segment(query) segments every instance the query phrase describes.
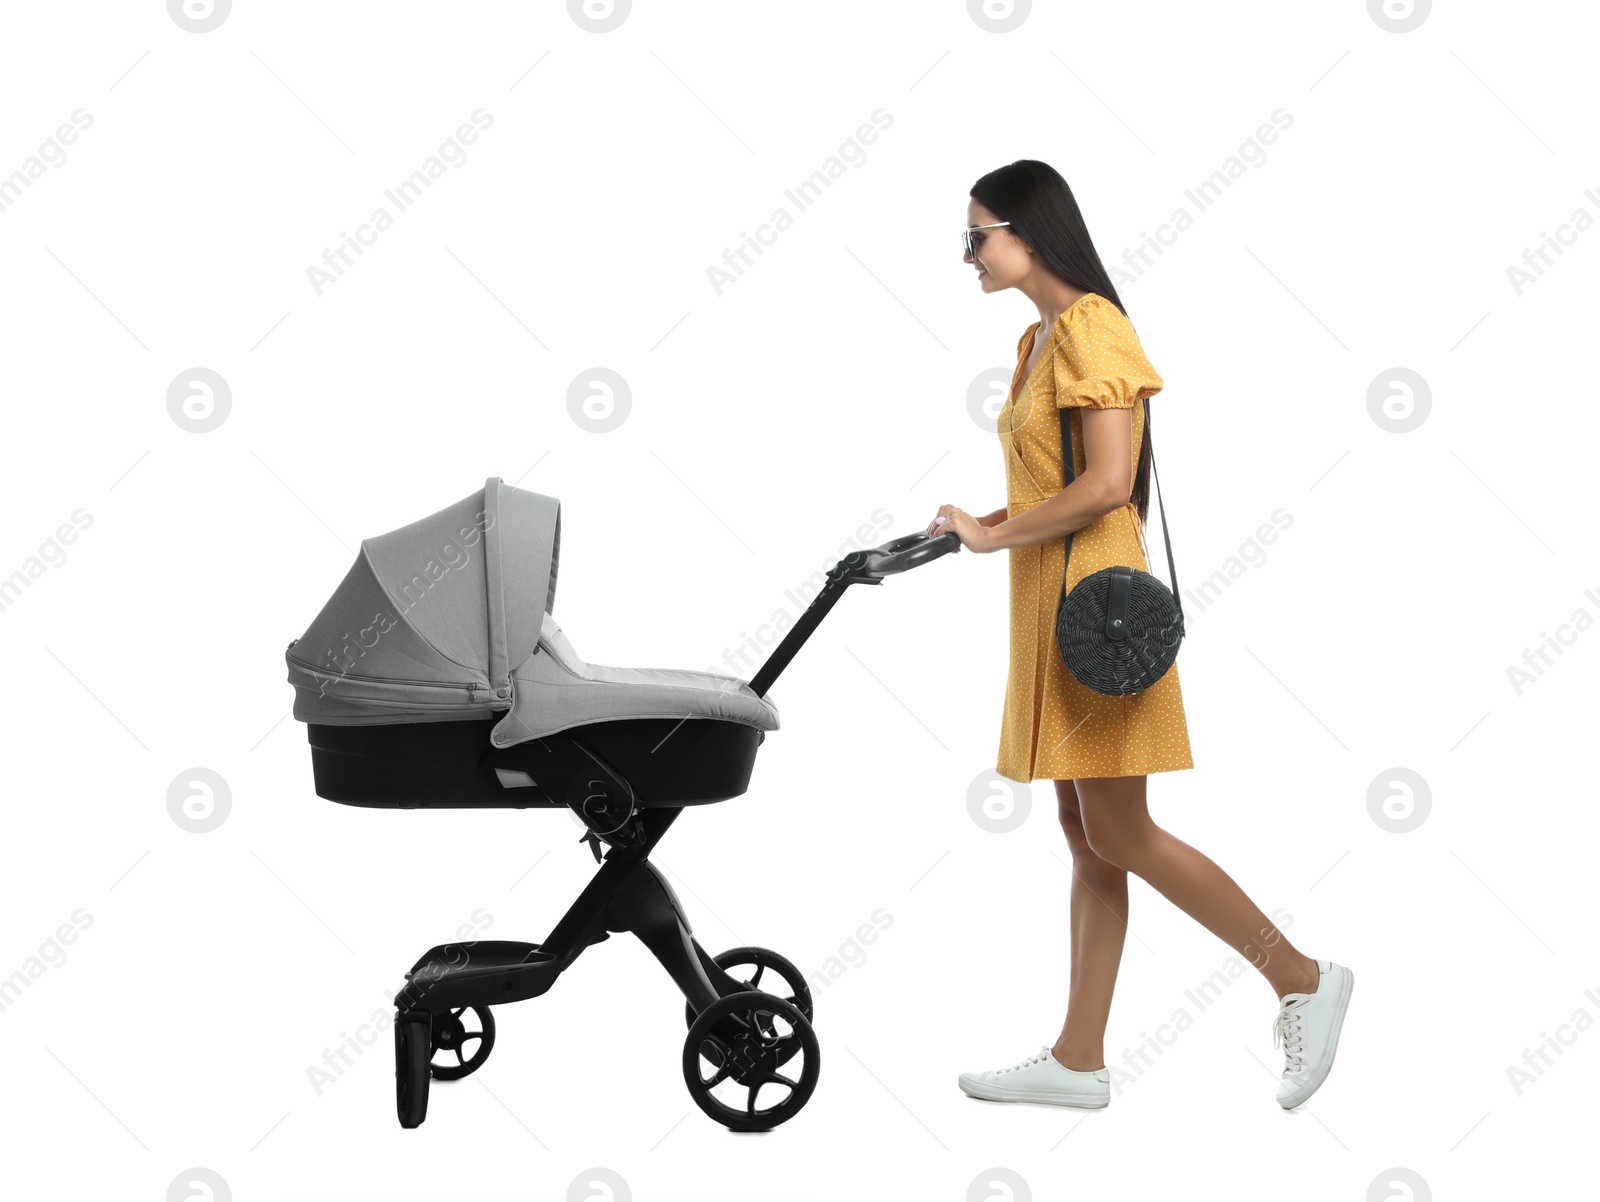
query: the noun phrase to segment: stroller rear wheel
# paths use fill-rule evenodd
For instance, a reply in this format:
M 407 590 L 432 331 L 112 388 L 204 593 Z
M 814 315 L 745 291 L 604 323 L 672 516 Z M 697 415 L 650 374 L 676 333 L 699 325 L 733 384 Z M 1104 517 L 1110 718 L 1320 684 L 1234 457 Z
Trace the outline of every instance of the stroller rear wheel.
M 711 958 L 717 966 L 727 972 L 742 984 L 745 991 L 769 992 L 795 1006 L 809 1022 L 814 1018 L 813 999 L 804 977 L 792 961 L 769 949 L 752 946 L 744 946 L 727 950 Z M 792 1038 L 781 1041 L 778 1063 L 784 1063 L 800 1050 L 800 1044 Z M 769 968 L 780 978 L 786 989 L 779 989 L 769 978 L 763 986 L 763 976 Z M 697 1016 L 692 1004 L 686 1003 L 686 1024 L 692 1027 Z
M 420 1126 L 426 1116 L 430 1075 L 429 1060 L 431 1046 L 429 1017 L 426 1013 L 409 1012 L 397 1015 L 395 1027 L 396 1081 L 397 1112 L 402 1128 L 413 1128 Z
M 489 1056 L 495 1042 L 495 1022 L 489 1006 L 471 1005 L 434 1012 L 431 1025 L 431 1077 L 443 1081 L 460 1079 L 479 1069 Z M 469 1029 L 467 1021 L 469 1015 L 476 1018 L 477 1031 Z
M 734 1131 L 766 1131 L 793 1117 L 804 1107 L 815 1087 L 820 1069 L 820 1049 L 810 1022 L 798 1008 L 782 998 L 758 991 L 748 991 L 721 997 L 696 1018 L 686 1038 L 683 1063 L 686 1084 L 694 1100 L 707 1115 Z M 779 1073 L 780 1065 L 797 1053 L 804 1053 L 799 1072 Z M 748 1091 L 741 1100 L 736 1089 L 725 1089 L 729 1101 L 713 1092 L 729 1080 Z M 775 1103 L 758 1109 L 756 1104 L 763 1090 L 782 1094 Z M 786 1044 L 791 1050 L 779 1059 Z

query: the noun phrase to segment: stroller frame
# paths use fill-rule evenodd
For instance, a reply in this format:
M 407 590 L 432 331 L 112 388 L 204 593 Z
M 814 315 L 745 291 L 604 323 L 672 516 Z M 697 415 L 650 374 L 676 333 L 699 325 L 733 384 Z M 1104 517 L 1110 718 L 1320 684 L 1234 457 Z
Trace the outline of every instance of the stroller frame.
M 691 923 L 677 894 L 648 856 L 684 807 L 643 809 L 637 816 L 638 832 L 635 842 L 611 848 L 593 877 L 542 943 L 495 941 L 434 946 L 407 973 L 408 984 L 396 995 L 397 1027 L 426 1024 L 430 1038 L 434 1038 L 440 1015 L 459 1008 L 496 1006 L 545 994 L 586 948 L 609 938 L 612 933 L 633 932 L 664 966 L 697 1018 L 722 999 L 748 992 L 751 986 L 725 972 L 693 935 Z M 776 1075 L 778 1062 L 774 1049 L 762 1047 L 759 1033 L 739 1041 L 740 1074 L 751 1078 L 749 1104 L 744 1115 L 725 1106 L 726 1113 L 710 1112 L 734 1129 L 761 1130 L 782 1120 L 753 1108 L 759 1085 L 770 1079 L 793 1090 L 783 1109 L 797 1111 L 809 1096 L 815 1077 L 795 1081 Z M 426 1114 L 426 1078 L 405 1084 L 422 1087 L 409 1115 L 400 1096 L 402 1126 L 418 1126 Z M 789 1019 L 809 1020 L 810 998 L 803 981 L 796 981 L 805 1004 Z M 404 1055 L 403 1039 L 396 1046 Z

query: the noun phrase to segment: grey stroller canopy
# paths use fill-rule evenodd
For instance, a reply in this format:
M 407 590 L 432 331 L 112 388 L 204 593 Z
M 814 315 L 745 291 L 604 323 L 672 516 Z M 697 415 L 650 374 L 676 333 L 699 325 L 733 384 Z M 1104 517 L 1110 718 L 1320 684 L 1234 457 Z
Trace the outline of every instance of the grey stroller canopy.
M 583 724 L 628 718 L 701 717 L 733 721 L 765 731 L 779 728 L 776 706 L 735 676 L 695 671 L 611 668 L 583 662 L 551 616 L 559 568 L 560 504 L 557 499 L 506 485 L 496 476 L 478 491 L 424 519 L 364 542 L 356 561 L 305 633 L 286 652 L 290 682 L 296 687 L 295 719 L 325 726 L 361 726 L 499 718 L 490 735 L 492 744 L 503 748 Z

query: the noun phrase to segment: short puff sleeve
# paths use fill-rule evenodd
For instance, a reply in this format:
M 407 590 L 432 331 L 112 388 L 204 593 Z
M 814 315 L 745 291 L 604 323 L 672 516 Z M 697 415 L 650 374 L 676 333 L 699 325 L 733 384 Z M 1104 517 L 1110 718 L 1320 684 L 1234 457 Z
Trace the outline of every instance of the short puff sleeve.
M 1146 356 L 1130 321 L 1111 301 L 1092 292 L 1061 315 L 1065 327 L 1055 349 L 1053 361 L 1056 406 L 1061 407 L 1132 408 L 1136 400 L 1150 398 L 1165 386 Z

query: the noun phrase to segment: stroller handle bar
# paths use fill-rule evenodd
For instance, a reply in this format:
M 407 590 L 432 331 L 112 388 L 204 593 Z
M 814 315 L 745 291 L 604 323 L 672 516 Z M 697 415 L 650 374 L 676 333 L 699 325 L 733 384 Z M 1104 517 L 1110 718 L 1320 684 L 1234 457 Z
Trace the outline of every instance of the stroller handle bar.
M 757 696 L 763 696 L 848 586 L 859 583 L 878 585 L 887 577 L 918 567 L 959 549 L 959 539 L 953 533 L 930 537 L 924 531 L 898 538 L 875 548 L 850 552 L 830 569 L 822 589 L 748 684 Z
M 876 580 L 912 569 L 959 549 L 959 540 L 953 532 L 930 538 L 926 533 L 920 532 L 898 538 L 870 550 L 852 552 L 840 561 L 835 570 L 843 569 L 851 574 Z

